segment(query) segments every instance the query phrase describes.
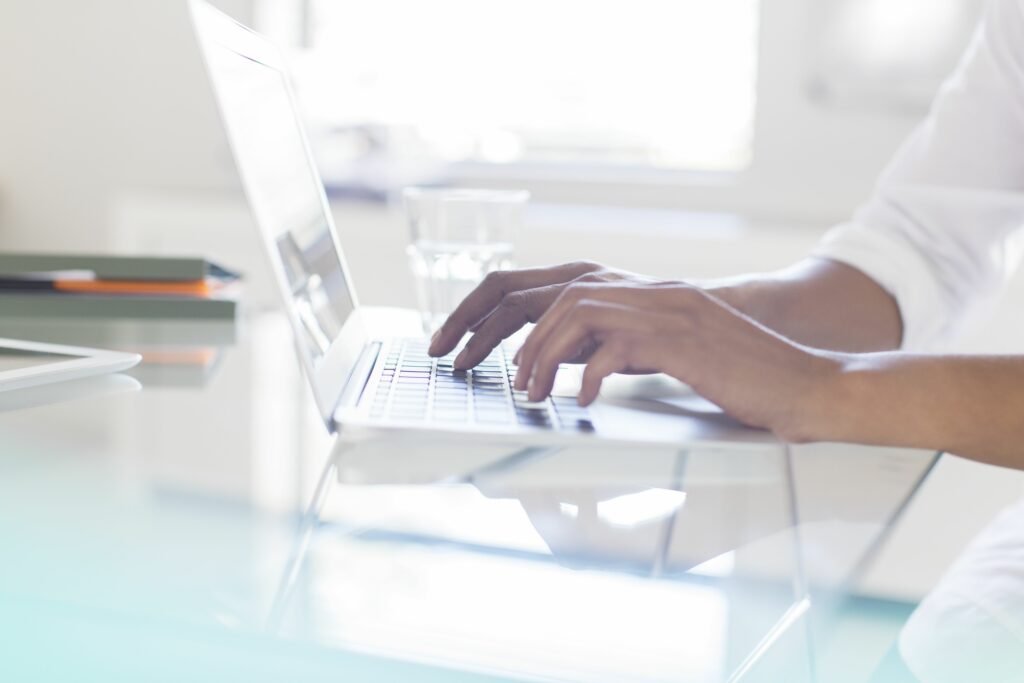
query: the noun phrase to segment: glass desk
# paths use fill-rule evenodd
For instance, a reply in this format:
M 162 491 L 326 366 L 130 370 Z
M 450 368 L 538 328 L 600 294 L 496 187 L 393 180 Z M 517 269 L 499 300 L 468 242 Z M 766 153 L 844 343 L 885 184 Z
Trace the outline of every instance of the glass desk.
M 237 328 L 114 325 L 105 330 L 57 323 L 26 327 L 24 337 L 140 349 L 149 360 L 135 373 L 0 395 L 0 680 L 38 680 L 681 681 L 811 681 L 821 679 L 814 660 L 831 615 L 937 457 L 933 453 L 842 446 L 728 445 L 626 452 L 597 448 L 518 450 L 504 444 L 384 441 L 334 443 L 320 422 L 296 367 L 288 328 L 277 315 L 262 315 Z

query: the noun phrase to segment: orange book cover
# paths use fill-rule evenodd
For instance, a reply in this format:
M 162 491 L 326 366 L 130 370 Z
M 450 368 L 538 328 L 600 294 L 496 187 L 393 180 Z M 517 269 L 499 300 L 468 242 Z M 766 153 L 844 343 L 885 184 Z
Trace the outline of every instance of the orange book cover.
M 180 295 L 202 297 L 210 297 L 221 285 L 220 281 L 203 280 L 176 282 L 100 280 L 57 279 L 53 281 L 53 288 L 59 291 L 108 294 L 149 294 Z

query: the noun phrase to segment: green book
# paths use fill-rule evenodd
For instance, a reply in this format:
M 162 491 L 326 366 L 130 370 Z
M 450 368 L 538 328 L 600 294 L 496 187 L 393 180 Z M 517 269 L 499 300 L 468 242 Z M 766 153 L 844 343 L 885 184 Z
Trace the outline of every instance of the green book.
M 61 316 L 47 317 L 42 315 L 22 316 L 4 315 L 0 324 L 0 333 L 6 337 L 58 344 L 137 351 L 152 348 L 185 348 L 234 346 L 238 341 L 240 327 L 236 319 L 198 319 L 97 317 L 89 318 Z
M 65 271 L 92 271 L 99 280 L 172 281 L 199 281 L 210 277 L 224 280 L 233 280 L 239 278 L 237 274 L 203 258 L 52 254 L 15 253 L 0 253 L 0 276 L 15 277 L 29 274 Z
M 48 317 L 168 319 L 215 320 L 231 320 L 236 317 L 239 306 L 237 294 L 227 292 L 218 293 L 208 298 L 152 295 L 112 295 L 62 292 L 0 291 L 0 320 L 9 317 Z

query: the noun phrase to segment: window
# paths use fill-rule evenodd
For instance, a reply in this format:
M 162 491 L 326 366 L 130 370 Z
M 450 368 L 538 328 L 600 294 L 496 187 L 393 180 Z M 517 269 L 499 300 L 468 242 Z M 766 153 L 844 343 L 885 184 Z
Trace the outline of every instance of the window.
M 305 45 L 292 56 L 296 86 L 324 166 L 373 157 L 443 163 L 478 162 L 555 168 L 572 166 L 635 167 L 698 171 L 739 171 L 748 168 L 752 157 L 757 65 L 758 0 L 619 0 L 596 3 L 589 0 L 521 0 L 515 4 L 479 0 L 305 0 Z

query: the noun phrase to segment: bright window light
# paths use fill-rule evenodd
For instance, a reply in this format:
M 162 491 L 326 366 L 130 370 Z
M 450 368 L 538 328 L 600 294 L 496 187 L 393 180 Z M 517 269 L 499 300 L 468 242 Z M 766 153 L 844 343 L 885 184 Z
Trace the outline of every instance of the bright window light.
M 567 517 L 574 519 L 578 518 L 579 514 L 579 505 L 562 502 L 559 505 L 561 514 Z
M 821 0 L 816 16 L 818 21 L 813 33 L 816 38 L 812 71 L 821 90 L 835 100 L 860 106 L 870 104 L 919 110 L 927 107 L 940 83 L 955 66 L 977 22 L 985 0 Z
M 686 492 L 657 488 L 653 488 L 644 491 L 620 496 L 598 503 L 597 512 L 599 519 L 614 527 L 629 528 L 664 519 L 678 511 L 686 500 Z
M 844 50 L 865 69 L 877 71 L 895 68 L 929 68 L 938 56 L 950 50 L 950 37 L 969 22 L 964 22 L 965 4 L 962 0 L 859 0 L 838 5 L 833 38 L 838 48 Z
M 756 91 L 758 0 L 643 0 L 596 2 L 585 0 L 521 0 L 515 4 L 476 0 L 374 0 L 309 0 L 308 48 L 293 56 L 298 93 L 320 146 L 327 135 L 353 159 L 385 150 L 393 157 L 459 162 L 621 165 L 707 171 L 738 171 L 750 165 Z

